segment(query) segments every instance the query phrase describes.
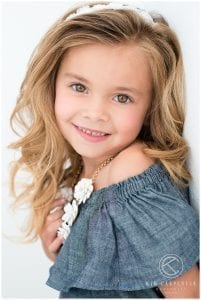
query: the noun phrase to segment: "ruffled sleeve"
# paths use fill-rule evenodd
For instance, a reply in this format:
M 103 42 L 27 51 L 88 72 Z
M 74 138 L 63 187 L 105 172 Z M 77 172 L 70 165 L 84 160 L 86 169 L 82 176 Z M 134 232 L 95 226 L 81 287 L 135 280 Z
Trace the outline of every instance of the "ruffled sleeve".
M 47 284 L 60 291 L 67 292 L 72 287 L 95 290 L 114 290 L 131 291 L 151 288 L 162 284 L 179 276 L 191 268 L 198 261 L 199 253 L 199 227 L 197 214 L 189 204 L 186 191 L 175 186 L 161 165 L 155 164 L 141 174 L 96 192 L 92 196 L 85 205 L 81 206 L 80 214 L 73 226 L 70 234 L 59 254 L 55 263 L 50 270 L 50 274 Z

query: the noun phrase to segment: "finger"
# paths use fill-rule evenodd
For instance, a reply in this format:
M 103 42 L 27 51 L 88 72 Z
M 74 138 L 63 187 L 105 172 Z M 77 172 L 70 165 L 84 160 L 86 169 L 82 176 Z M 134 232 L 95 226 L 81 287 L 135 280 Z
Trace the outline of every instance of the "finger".
M 49 215 L 55 214 L 56 212 L 64 208 L 62 207 L 64 206 L 57 206 L 55 207 L 50 210 Z
M 57 253 L 60 248 L 62 245 L 64 241 L 64 238 L 60 236 L 56 237 L 52 243 L 48 246 L 48 250 L 53 253 Z
M 60 199 L 55 199 L 52 204 L 51 207 L 51 209 L 53 209 L 58 206 L 62 206 L 65 205 L 66 201 L 67 203 L 67 199 L 63 198 L 58 198 Z
M 57 236 L 57 231 L 59 227 L 60 227 L 62 223 L 62 219 L 61 218 L 63 214 L 62 212 L 60 216 L 60 217 L 54 221 L 51 221 L 46 219 L 46 221 L 42 231 L 40 235 L 41 239 L 45 240 L 49 243 L 51 243 L 53 239 Z M 48 218 L 50 218 L 51 215 L 47 217 Z
M 62 220 L 60 219 L 59 219 L 55 221 L 50 224 L 46 227 L 45 234 L 50 240 L 56 237 L 57 235 L 57 231 L 58 229 L 61 225 L 62 224 Z
M 50 210 L 49 214 L 52 214 L 57 211 L 64 207 L 65 203 L 66 205 L 67 200 L 64 198 L 59 198 L 61 199 L 56 199 L 53 203 Z
M 63 207 L 59 207 L 56 211 L 55 209 L 55 212 L 51 212 L 47 217 L 46 219 L 46 223 L 47 225 L 59 219 L 61 219 L 64 213 Z

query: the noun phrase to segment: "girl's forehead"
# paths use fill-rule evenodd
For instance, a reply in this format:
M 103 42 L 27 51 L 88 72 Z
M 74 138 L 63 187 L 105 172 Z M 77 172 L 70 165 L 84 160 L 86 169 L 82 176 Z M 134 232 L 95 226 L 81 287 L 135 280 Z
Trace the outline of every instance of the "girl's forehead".
M 101 60 L 107 62 L 107 66 L 106 64 L 105 67 L 114 63 L 114 62 L 118 62 L 117 67 L 122 65 L 122 60 L 124 64 L 127 62 L 132 64 L 134 61 L 138 64 L 147 63 L 148 65 L 148 60 L 146 55 L 142 48 L 138 44 L 134 43 L 124 43 L 113 45 L 109 45 L 101 44 L 95 43 L 97 44 L 88 44 L 70 48 L 65 54 L 62 61 L 64 65 L 65 63 L 72 64 L 82 64 L 82 66 L 85 62 L 89 63 L 88 62 L 100 64 Z
M 152 77 L 148 60 L 143 50 L 137 44 L 123 45 L 125 44 L 111 46 L 100 44 L 95 44 L 91 45 L 84 45 L 70 49 L 65 55 L 61 64 L 60 73 L 62 76 L 80 79 L 87 82 L 97 84 L 100 86 L 99 82 L 109 85 L 121 86 L 126 84 L 125 83 L 132 85 L 132 82 L 135 81 L 135 85 L 140 89 L 147 90 L 151 89 Z

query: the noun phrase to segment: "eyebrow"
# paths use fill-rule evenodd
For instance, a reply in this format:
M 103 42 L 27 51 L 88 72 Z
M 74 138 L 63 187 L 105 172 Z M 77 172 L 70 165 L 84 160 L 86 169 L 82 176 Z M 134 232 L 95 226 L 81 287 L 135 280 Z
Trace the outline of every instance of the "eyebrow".
M 118 86 L 114 88 L 120 91 L 124 91 L 140 94 L 140 95 L 143 94 L 142 91 L 139 90 L 133 87 L 128 87 Z M 79 80 L 79 81 L 86 82 L 84 83 L 88 84 L 91 82 L 89 81 L 85 78 L 77 74 L 73 73 L 65 73 L 64 76 L 67 77 L 68 77 Z
M 65 73 L 64 76 L 67 77 L 68 77 L 79 80 L 79 81 L 83 81 L 84 82 L 89 83 L 89 81 L 83 77 L 74 73 Z

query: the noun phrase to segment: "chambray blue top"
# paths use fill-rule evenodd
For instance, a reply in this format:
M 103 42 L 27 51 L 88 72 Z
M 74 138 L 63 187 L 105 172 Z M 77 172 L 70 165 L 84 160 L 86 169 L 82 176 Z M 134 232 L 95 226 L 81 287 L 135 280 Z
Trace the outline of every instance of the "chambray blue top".
M 190 205 L 188 199 L 188 190 L 180 188 L 174 184 L 169 175 L 161 163 L 157 162 L 140 174 L 94 192 L 85 204 L 81 204 L 79 214 L 73 225 L 69 236 L 62 247 L 54 264 L 50 269 L 50 274 L 47 284 L 60 292 L 60 298 L 158 298 L 162 297 L 156 291 L 156 287 L 179 276 L 191 268 L 198 261 L 199 253 L 199 227 L 197 214 Z

